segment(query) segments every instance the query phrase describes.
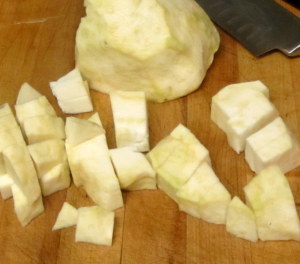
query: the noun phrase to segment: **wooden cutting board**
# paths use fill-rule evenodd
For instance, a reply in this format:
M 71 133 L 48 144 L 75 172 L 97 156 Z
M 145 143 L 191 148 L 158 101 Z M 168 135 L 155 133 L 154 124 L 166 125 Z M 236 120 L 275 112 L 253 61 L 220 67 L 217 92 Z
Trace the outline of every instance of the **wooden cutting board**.
M 112 248 L 74 242 L 75 227 L 53 232 L 51 230 L 63 202 L 67 201 L 77 207 L 93 204 L 83 191 L 72 186 L 67 190 L 61 191 L 44 199 L 46 211 L 25 228 L 21 227 L 14 213 L 12 199 L 6 201 L 0 200 L 0 264 L 35 264 L 39 263 L 74 264 L 113 264 L 117 263 L 128 264 L 239 264 L 247 263 L 262 264 L 300 264 L 300 242 L 289 241 L 283 242 L 261 242 L 253 243 L 234 237 L 227 233 L 223 225 L 213 225 L 179 212 L 176 204 L 160 191 L 140 191 L 124 193 L 125 207 L 116 211 L 116 222 Z M 279 53 L 275 53 L 259 58 L 254 57 L 238 43 L 218 28 L 221 36 L 221 46 L 203 84 L 200 89 L 186 97 L 162 104 L 149 103 L 150 142 L 152 147 L 179 123 L 186 124 L 209 150 L 214 170 L 231 193 L 244 199 L 243 188 L 253 175 L 246 163 L 243 154 L 238 155 L 228 146 L 225 135 L 210 119 L 210 109 L 211 97 L 223 87 L 232 83 L 255 80 L 261 80 L 269 87 L 271 99 L 290 128 L 300 140 L 300 58 L 290 59 Z M 75 32 L 84 13 L 83 0 L 60 0 L 0 0 L 0 104 L 7 102 L 14 106 L 20 84 L 26 81 L 48 97 L 60 116 L 64 116 L 58 107 L 48 85 L 49 81 L 56 80 L 74 67 L 74 44 Z M 109 147 L 115 147 L 113 123 L 108 96 L 92 91 L 93 104 L 100 115 L 107 133 Z M 287 174 L 292 188 L 300 212 L 300 167 Z M 289 6 L 285 6 L 299 15 L 299 11 Z

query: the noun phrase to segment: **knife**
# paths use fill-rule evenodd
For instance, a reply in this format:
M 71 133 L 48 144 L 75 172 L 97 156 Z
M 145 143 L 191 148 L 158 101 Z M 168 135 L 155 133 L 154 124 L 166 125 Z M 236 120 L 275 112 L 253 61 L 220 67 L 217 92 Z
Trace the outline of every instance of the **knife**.
M 210 16 L 212 20 L 237 40 L 252 53 L 257 57 L 274 50 L 279 50 L 288 56 L 300 56 L 300 18 L 299 18 L 277 3 L 273 0 L 196 0 L 198 3 L 206 12 Z

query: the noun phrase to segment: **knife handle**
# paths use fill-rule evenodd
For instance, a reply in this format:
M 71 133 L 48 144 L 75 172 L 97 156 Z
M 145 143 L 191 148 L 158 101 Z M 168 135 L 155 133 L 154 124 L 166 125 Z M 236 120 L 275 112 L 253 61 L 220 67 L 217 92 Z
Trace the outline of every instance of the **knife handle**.
M 300 9 L 300 1 L 298 0 L 284 0 L 284 1 L 297 8 Z

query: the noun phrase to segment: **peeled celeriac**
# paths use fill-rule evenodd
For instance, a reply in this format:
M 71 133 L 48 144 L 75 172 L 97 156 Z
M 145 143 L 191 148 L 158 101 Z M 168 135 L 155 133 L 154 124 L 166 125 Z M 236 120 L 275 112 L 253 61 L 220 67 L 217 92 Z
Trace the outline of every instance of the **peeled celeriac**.
M 179 0 L 175 2 L 170 0 L 144 0 L 140 1 L 130 0 L 117 0 L 107 1 L 85 0 L 86 17 L 82 18 L 76 37 L 76 63 L 84 78 L 88 80 L 91 88 L 107 93 L 118 90 L 145 91 L 148 99 L 160 102 L 177 98 L 186 95 L 199 87 L 209 67 L 213 60 L 213 56 L 219 45 L 219 34 L 207 15 L 194 0 Z
M 70 174 L 67 160 L 67 156 L 65 150 L 65 145 L 63 141 L 59 139 L 52 139 L 33 144 L 28 146 L 29 151 L 32 158 L 36 167 L 43 195 L 46 196 L 51 194 L 57 191 L 62 190 L 66 188 L 70 185 Z
M 110 154 L 120 185 L 121 189 L 131 191 L 135 190 L 150 189 L 156 189 L 156 174 L 144 155 L 144 154 L 137 152 L 133 150 L 129 147 L 122 147 L 124 148 L 111 149 Z
M 226 221 L 226 231 L 238 237 L 255 242 L 258 240 L 255 218 L 253 211 L 236 196 L 231 200 L 228 206 Z
M 148 120 L 147 113 L 147 109 L 145 93 L 141 91 L 118 91 L 110 93 L 110 98 L 112 109 L 115 129 L 116 143 L 118 148 L 123 147 L 130 146 L 137 151 L 144 152 L 149 150 Z
M 263 170 L 257 175 L 243 188 L 246 196 L 246 201 L 252 209 L 255 215 L 258 235 L 259 239 L 264 241 L 269 240 L 296 240 L 300 241 L 300 223 L 295 204 L 294 198 L 285 175 L 280 170 L 279 166 L 270 166 Z
M 7 174 L 1 174 L 0 177 L 0 193 L 2 197 L 3 200 L 10 198 L 12 196 L 12 192 L 11 187 L 13 183 L 13 181 L 11 177 Z
M 123 201 L 119 183 L 109 156 L 109 152 L 106 141 L 105 135 L 101 134 L 74 147 L 68 151 L 69 162 L 74 182 L 78 186 L 82 185 L 84 189 L 94 202 L 105 209 L 112 210 L 123 206 Z
M 26 226 L 32 220 L 39 215 L 44 211 L 43 200 L 42 202 L 42 197 L 40 196 L 34 201 L 30 201 L 28 195 L 23 192 L 21 188 L 18 185 L 14 184 L 12 186 L 12 190 L 14 202 L 14 209 L 19 220 L 22 226 Z
M 207 150 L 191 132 L 191 131 L 181 124 L 180 124 L 171 132 L 169 140 L 158 143 L 159 147 L 148 153 L 148 155 L 153 167 L 157 173 L 157 179 L 158 187 L 164 191 L 174 200 L 177 201 L 176 193 L 182 185 L 184 185 L 192 175 L 199 165 L 204 162 L 208 162 L 210 164 L 209 154 Z M 169 151 L 166 148 L 171 144 L 174 148 Z M 169 142 L 175 141 L 172 143 Z
M 24 120 L 23 124 L 23 128 L 26 136 L 28 144 L 32 144 L 41 142 L 50 139 L 63 139 L 65 138 L 65 134 L 64 123 L 63 119 L 59 117 L 47 115 L 38 115 L 40 116 L 35 116 Z
M 76 227 L 75 240 L 77 242 L 84 242 L 91 243 L 99 245 L 111 246 L 112 244 L 113 233 L 114 225 L 114 212 L 105 210 L 98 206 L 92 206 L 90 207 L 82 207 L 78 209 L 78 218 Z
M 300 164 L 300 148 L 298 140 L 295 137 L 289 130 L 282 119 L 279 117 L 272 122 L 267 125 L 260 130 L 248 137 L 246 141 L 245 157 L 251 169 L 257 173 L 258 173 L 263 169 L 271 165 L 275 165 L 279 166 L 282 172 L 285 173 L 299 166 Z
M 35 100 L 43 96 L 42 95 L 30 85 L 27 83 L 23 83 L 19 91 L 18 96 L 16 102 L 17 105 L 20 105 L 28 102 L 31 101 Z
M 229 193 L 223 185 L 219 180 L 210 166 L 205 162 L 200 165 L 184 185 L 179 188 L 176 194 L 176 196 L 180 210 L 188 213 L 194 216 L 202 219 L 208 222 L 218 224 L 225 224 L 226 218 L 227 208 L 231 198 Z
M 68 73 L 64 76 L 54 82 L 50 82 L 50 87 L 54 95 L 57 99 L 60 107 L 64 113 L 74 113 L 72 114 L 78 113 L 89 112 L 93 110 L 92 102 L 90 97 L 89 88 L 87 82 L 83 80 L 79 71 L 76 67 L 75 69 Z
M 269 97 L 269 91 L 267 87 L 260 81 L 252 81 L 250 82 L 244 82 L 232 84 L 226 86 L 220 90 L 217 94 L 213 96 L 212 100 L 211 109 L 211 118 L 224 132 L 227 131 L 228 125 L 227 123 L 229 119 L 239 112 L 250 102 L 256 100 L 254 99 L 263 95 L 267 98 Z
M 78 216 L 78 210 L 67 202 L 64 202 L 64 203 L 58 215 L 55 223 L 52 229 L 52 230 L 56 230 L 72 226 L 77 224 Z

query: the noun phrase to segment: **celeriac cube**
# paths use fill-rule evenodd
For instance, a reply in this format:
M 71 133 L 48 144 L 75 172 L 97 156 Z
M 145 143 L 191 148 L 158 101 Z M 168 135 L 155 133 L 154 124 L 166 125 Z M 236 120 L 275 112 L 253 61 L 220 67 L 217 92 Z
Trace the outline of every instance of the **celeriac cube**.
M 252 242 L 256 242 L 258 238 L 257 235 L 256 225 L 255 218 L 254 214 L 250 208 L 245 204 L 236 196 L 231 200 L 231 201 L 228 206 L 227 216 L 226 219 L 226 228 L 227 232 L 228 232 L 240 238 L 241 238 L 252 241 Z
M 227 86 L 220 90 L 217 94 L 213 96 L 212 100 L 211 113 L 211 118 L 223 131 L 227 131 L 227 121 L 233 116 L 241 111 L 249 102 L 253 101 L 257 97 L 263 95 L 267 98 L 269 97 L 269 93 L 268 89 L 262 82 L 258 81 L 252 81 L 250 82 L 245 82 L 233 84 Z
M 0 152 L 4 150 L 5 148 L 15 144 L 20 145 L 25 145 L 25 142 L 23 136 L 19 127 L 17 126 L 14 127 L 9 129 L 0 129 Z
M 95 113 L 91 115 L 88 119 L 89 121 L 94 123 L 98 125 L 102 128 L 103 128 L 103 126 L 99 115 L 98 112 L 95 112 Z
M 8 115 L 4 115 L 0 117 L 0 132 L 1 130 L 5 130 L 12 129 L 18 127 L 18 126 L 17 122 L 13 114 L 6 114 Z
M 24 120 L 23 125 L 24 131 L 27 138 L 27 140 L 28 144 L 32 144 L 36 143 L 50 139 L 65 139 L 65 131 L 64 122 L 62 118 L 54 116 L 46 115 L 39 115 L 41 116 L 37 116 L 29 118 Z
M 147 189 L 156 189 L 156 174 L 144 155 L 144 154 L 137 152 L 133 150 L 129 147 L 124 147 L 110 150 L 110 155 L 120 183 L 121 189 L 127 190 L 129 191 Z
M 5 200 L 11 197 L 12 195 L 11 187 L 13 183 L 13 181 L 11 177 L 7 174 L 3 174 L 1 175 L 0 176 L 0 191 L 2 198 L 3 199 Z
M 41 191 L 38 180 L 37 174 L 32 160 L 31 159 L 28 149 L 25 145 L 11 145 L 3 150 L 3 155 L 7 172 L 14 182 L 21 190 L 24 194 L 29 203 L 36 201 L 41 195 Z
M 17 99 L 16 104 L 19 105 L 35 100 L 41 97 L 42 97 L 42 95 L 30 85 L 27 83 L 23 83 L 19 91 Z
M 273 165 L 278 165 L 283 173 L 289 172 L 300 165 L 300 149 L 298 140 L 294 137 L 286 126 L 283 120 L 279 117 L 272 122 L 267 125 L 260 130 L 248 137 L 246 141 L 245 157 L 251 169 L 257 173 L 266 167 Z
M 50 140 L 44 141 L 30 145 L 28 147 L 31 156 L 36 166 L 41 187 L 44 196 L 49 195 L 57 191 L 67 188 L 70 184 L 70 175 L 68 166 L 67 157 L 65 150 L 65 145 L 63 141 L 59 139 L 52 139 Z
M 211 223 L 220 224 L 225 224 L 226 218 L 227 208 L 231 198 L 229 193 L 223 185 L 219 180 L 210 166 L 205 162 L 200 165 L 185 184 L 181 186 L 176 194 L 177 199 L 180 210 Z
M 32 220 L 44 211 L 44 208 L 41 196 L 37 197 L 37 199 L 33 201 L 29 201 L 27 195 L 15 184 L 12 185 L 12 190 L 14 202 L 14 209 L 19 220 L 22 226 L 25 226 Z
M 246 138 L 257 131 L 277 117 L 278 113 L 276 109 L 264 95 L 260 95 L 262 96 L 257 97 L 250 102 L 246 105 L 237 113 L 231 117 L 229 119 L 227 123 L 228 126 L 225 132 L 227 135 L 228 142 L 231 147 L 238 153 L 239 153 L 245 149 L 246 142 Z
M 145 92 L 139 91 L 115 91 L 110 93 L 110 97 L 112 110 L 115 129 L 116 143 L 118 148 L 122 147 L 129 146 L 133 147 L 136 151 L 144 152 L 149 150 L 149 143 L 148 124 L 147 109 Z
M 47 115 L 56 116 L 55 110 L 54 109 L 45 96 L 42 96 L 35 100 L 30 101 L 26 103 L 18 105 L 15 106 L 16 114 L 18 120 L 22 128 L 23 128 L 23 124 L 25 120 L 31 117 L 33 117 L 41 115 Z
M 87 82 L 83 81 L 83 80 L 79 71 L 76 67 L 75 69 L 68 73 L 64 76 L 59 79 L 55 82 L 50 82 L 50 87 L 54 95 L 57 99 L 60 107 L 64 113 L 74 113 L 72 114 L 78 113 L 89 112 L 93 110 L 93 105 L 90 97 L 89 88 Z
M 294 198 L 287 180 L 284 174 L 280 170 L 279 166 L 271 166 L 264 169 L 249 182 L 244 188 L 247 204 L 249 204 L 253 211 L 255 216 L 259 240 L 260 239 L 264 241 L 269 240 L 296 240 L 300 241 L 300 224 L 295 204 Z
M 67 149 L 74 146 L 79 145 L 79 144 L 92 138 L 105 133 L 104 129 L 100 126 L 94 122 L 88 120 L 76 118 L 77 117 L 67 117 L 66 120 L 65 131 L 66 137 L 66 141 Z
M 81 242 L 94 243 L 92 244 L 111 246 L 112 244 L 113 233 L 114 225 L 114 212 L 105 210 L 98 206 L 93 206 L 89 207 L 82 207 L 78 209 L 78 218 L 75 237 L 76 242 Z
M 101 134 L 74 147 L 68 150 L 68 158 L 74 182 L 76 186 L 82 185 L 86 192 L 95 203 L 108 210 L 113 210 L 122 206 L 123 206 L 123 201 L 119 183 L 109 156 L 109 152 L 106 141 L 105 134 Z
M 13 114 L 10 107 L 8 103 L 6 103 L 0 106 L 0 118 L 7 115 L 11 115 Z
M 52 230 L 56 230 L 69 227 L 77 224 L 78 216 L 78 210 L 67 202 L 64 202 L 64 203 L 58 215 L 55 223 L 52 229 Z
M 162 148 L 163 154 L 156 150 L 154 155 L 148 154 L 153 157 L 150 160 L 156 155 L 160 155 L 160 158 L 155 158 L 158 160 L 167 157 L 163 163 L 161 163 L 158 167 L 154 167 L 157 173 L 157 177 L 158 187 L 161 189 L 174 200 L 177 201 L 176 193 L 182 185 L 186 183 L 200 164 L 204 162 L 210 162 L 209 154 L 207 150 L 191 132 L 187 128 L 180 124 L 171 134 L 171 137 L 176 141 L 178 141 L 178 144 L 171 144 L 175 147 L 171 153 L 166 155 L 164 148 Z

